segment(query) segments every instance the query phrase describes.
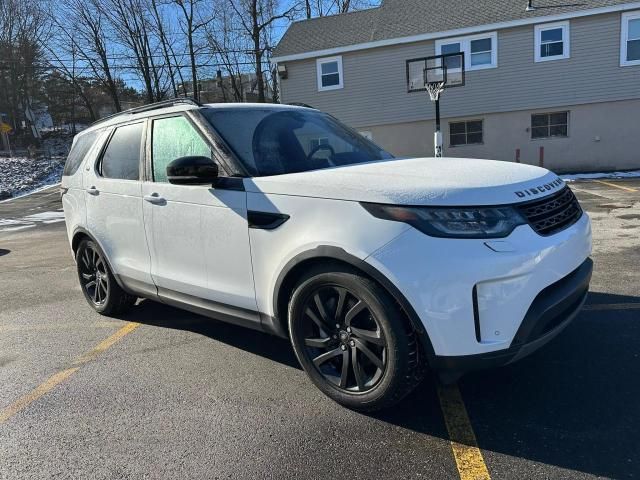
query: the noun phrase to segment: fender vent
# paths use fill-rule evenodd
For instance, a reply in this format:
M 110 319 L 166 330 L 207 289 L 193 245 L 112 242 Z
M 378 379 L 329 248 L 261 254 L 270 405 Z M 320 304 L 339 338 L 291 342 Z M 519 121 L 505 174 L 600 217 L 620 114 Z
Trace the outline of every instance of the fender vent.
M 526 219 L 534 230 L 539 234 L 543 236 L 549 236 L 565 229 L 577 222 L 583 214 L 583 212 L 575 196 L 569 187 L 565 186 L 561 191 L 555 194 L 547 196 L 539 200 L 524 203 L 516 206 L 520 212 Z

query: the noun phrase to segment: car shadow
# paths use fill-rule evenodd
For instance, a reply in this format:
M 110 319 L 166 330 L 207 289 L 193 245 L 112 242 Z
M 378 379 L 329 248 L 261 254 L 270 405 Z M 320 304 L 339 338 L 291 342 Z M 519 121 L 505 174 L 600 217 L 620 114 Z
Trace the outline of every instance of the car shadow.
M 640 352 L 637 341 L 640 336 L 640 308 L 629 308 L 629 304 L 640 306 L 640 297 L 590 292 L 587 306 L 567 329 L 545 347 L 517 363 L 496 369 L 471 373 L 462 378 L 459 384 L 479 445 L 483 450 L 595 475 L 616 478 L 636 477 L 640 470 L 640 410 L 637 405 L 640 394 Z M 421 388 L 390 413 L 381 413 L 377 417 L 403 427 L 433 435 L 429 426 L 425 429 L 415 422 L 421 411 L 424 392 Z
M 169 306 L 155 301 L 147 300 L 141 300 L 131 311 L 120 318 L 148 325 L 193 332 L 210 338 L 228 345 L 266 358 L 297 369 L 301 368 L 288 340 L 247 328 L 245 328 Z
M 6 255 L 10 253 L 11 251 L 7 249 L 4 249 L 0 248 L 0 257 Z
M 566 330 L 541 350 L 515 364 L 496 369 L 470 373 L 460 380 L 459 385 L 480 447 L 488 457 L 494 453 L 595 475 L 617 478 L 633 477 L 639 471 L 640 459 L 637 447 L 640 443 L 640 409 L 636 406 L 640 395 L 640 354 L 637 341 L 640 335 L 639 309 L 624 307 L 630 304 L 640 304 L 640 297 L 591 293 L 586 308 Z M 126 319 L 149 325 L 190 331 L 294 368 L 301 368 L 287 340 L 207 318 L 151 301 L 146 300 L 139 303 Z M 435 377 L 429 373 L 425 382 L 395 408 L 367 416 L 416 432 L 447 439 L 437 400 Z

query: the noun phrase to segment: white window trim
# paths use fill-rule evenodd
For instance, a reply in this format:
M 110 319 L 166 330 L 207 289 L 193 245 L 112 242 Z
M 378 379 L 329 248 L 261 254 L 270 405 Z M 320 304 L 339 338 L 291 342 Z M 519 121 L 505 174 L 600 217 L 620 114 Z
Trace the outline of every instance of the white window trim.
M 536 63 L 541 62 L 565 59 L 570 58 L 570 21 L 564 21 L 562 22 L 558 22 L 535 25 L 534 28 L 534 58 Z M 562 28 L 563 55 L 559 55 L 543 57 L 540 55 L 541 39 L 541 35 L 544 30 L 557 29 Z
M 344 87 L 343 69 L 342 62 L 342 56 L 335 56 L 333 57 L 328 57 L 317 59 L 316 64 L 317 79 L 317 83 L 318 91 L 326 91 L 340 89 Z M 339 78 L 339 85 L 327 86 L 326 87 L 322 85 L 322 72 L 321 68 L 322 64 L 328 63 L 337 62 Z
M 436 40 L 435 45 L 436 55 L 442 55 L 442 46 L 453 43 L 460 43 L 460 48 L 461 52 L 464 52 L 465 64 L 465 71 L 471 71 L 495 68 L 498 66 L 497 60 L 498 44 L 498 37 L 497 32 L 489 32 L 475 35 L 442 39 Z M 491 60 L 490 64 L 471 66 L 471 50 L 470 45 L 473 40 L 485 39 L 490 37 L 492 41 Z
M 640 60 L 627 61 L 628 33 L 628 29 L 630 20 L 640 19 L 640 11 L 635 11 L 621 14 L 621 33 L 620 56 L 620 66 L 627 66 L 640 65 Z

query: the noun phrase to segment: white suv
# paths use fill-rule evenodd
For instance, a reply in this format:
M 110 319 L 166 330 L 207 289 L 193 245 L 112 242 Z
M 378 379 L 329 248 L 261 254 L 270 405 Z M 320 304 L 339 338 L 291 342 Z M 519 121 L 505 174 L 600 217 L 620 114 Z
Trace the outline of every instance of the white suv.
M 68 233 L 84 295 L 94 310 L 107 315 L 124 312 L 140 296 L 290 339 L 297 357 L 314 384 L 328 396 L 351 409 L 374 410 L 392 405 L 416 387 L 427 365 L 449 382 L 470 369 L 509 363 L 532 352 L 560 332 L 578 312 L 586 298 L 592 269 L 590 223 L 570 189 L 554 174 L 542 168 L 498 161 L 451 158 L 396 159 L 331 116 L 311 108 L 260 104 L 199 105 L 183 99 L 130 110 L 96 123 L 76 137 L 63 174 L 63 202 Z

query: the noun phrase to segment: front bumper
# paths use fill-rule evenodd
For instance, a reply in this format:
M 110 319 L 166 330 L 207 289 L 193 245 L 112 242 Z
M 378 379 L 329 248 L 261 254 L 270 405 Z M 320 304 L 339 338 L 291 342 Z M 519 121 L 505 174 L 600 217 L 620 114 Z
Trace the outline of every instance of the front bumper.
M 522 343 L 523 334 L 520 329 L 535 300 L 545 289 L 568 276 L 582 265 L 591 253 L 591 226 L 586 212 L 574 225 L 550 236 L 537 235 L 528 225 L 519 226 L 506 238 L 494 241 L 475 239 L 445 239 L 431 237 L 411 228 L 364 260 L 393 283 L 410 305 L 427 333 L 430 357 L 461 357 L 482 354 L 508 355 L 512 346 Z
M 547 343 L 557 335 L 576 317 L 586 300 L 593 268 L 593 261 L 588 258 L 578 268 L 562 279 L 547 287 L 538 294 L 529 308 L 522 322 L 510 347 L 504 350 L 482 354 L 459 356 L 435 356 L 431 361 L 431 365 L 436 371 L 445 372 L 448 377 L 452 379 L 464 373 L 472 370 L 502 366 L 516 361 L 532 353 Z

